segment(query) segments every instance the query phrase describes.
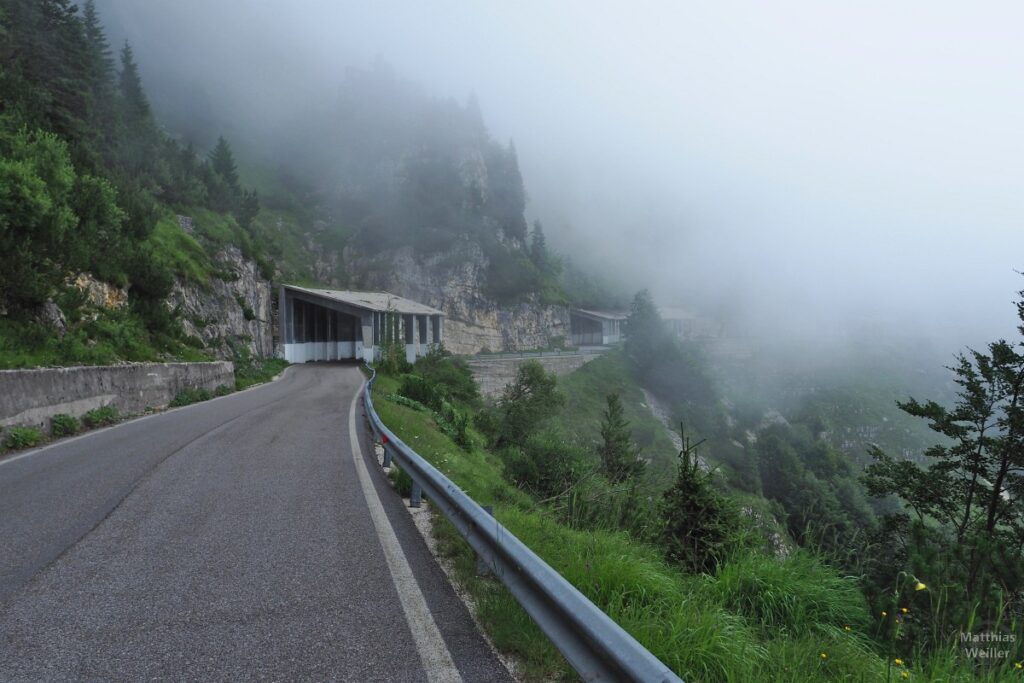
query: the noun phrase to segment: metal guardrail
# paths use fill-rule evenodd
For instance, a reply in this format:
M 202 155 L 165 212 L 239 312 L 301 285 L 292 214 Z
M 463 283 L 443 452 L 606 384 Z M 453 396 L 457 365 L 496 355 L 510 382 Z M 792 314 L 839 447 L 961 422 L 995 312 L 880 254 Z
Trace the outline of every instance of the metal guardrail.
M 497 520 L 385 426 L 373 407 L 372 388 L 376 375 L 375 371 L 364 387 L 364 402 L 371 426 L 378 440 L 384 443 L 386 466 L 393 459 L 413 480 L 413 489 L 409 504 L 418 506 L 421 492 L 449 519 L 475 552 L 482 563 L 500 580 L 563 655 L 584 681 L 631 681 L 639 683 L 683 683 L 681 679 L 572 585 L 500 524 Z

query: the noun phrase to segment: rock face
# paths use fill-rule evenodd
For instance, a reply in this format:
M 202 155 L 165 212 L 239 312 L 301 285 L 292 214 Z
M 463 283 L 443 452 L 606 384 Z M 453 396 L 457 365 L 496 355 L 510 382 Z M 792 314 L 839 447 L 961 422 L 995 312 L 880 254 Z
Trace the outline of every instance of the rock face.
M 359 290 L 385 291 L 418 301 L 444 311 L 444 345 L 449 351 L 459 354 L 473 354 L 482 350 L 511 351 L 546 348 L 560 337 L 567 341 L 570 337 L 569 311 L 568 307 L 526 303 L 501 305 L 487 297 L 481 289 L 486 280 L 487 258 L 477 244 L 465 241 L 451 252 L 420 259 L 415 258 L 410 248 L 403 247 L 380 256 L 366 257 L 350 247 L 345 250 L 346 270 L 353 274 L 354 283 Z
M 81 273 L 68 280 L 68 284 L 75 286 L 86 297 L 86 303 L 97 309 L 122 309 L 128 305 L 128 292 L 124 289 L 96 279 L 89 273 Z
M 214 255 L 213 260 L 222 272 L 234 273 L 234 277 L 226 280 L 213 278 L 201 285 L 177 280 L 168 302 L 170 306 L 179 308 L 185 333 L 202 339 L 219 358 L 231 358 L 233 344 L 246 348 L 254 355 L 260 357 L 271 357 L 274 351 L 272 331 L 272 287 L 270 281 L 263 278 L 256 263 L 244 257 L 238 247 L 230 246 Z

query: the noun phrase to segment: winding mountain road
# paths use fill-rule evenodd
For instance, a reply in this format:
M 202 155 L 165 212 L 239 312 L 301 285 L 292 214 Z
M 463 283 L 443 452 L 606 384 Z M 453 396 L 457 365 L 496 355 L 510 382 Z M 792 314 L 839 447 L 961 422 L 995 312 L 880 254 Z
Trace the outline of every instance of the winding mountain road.
M 355 365 L 293 365 L 279 381 L 250 391 L 134 421 L 0 461 L 0 680 L 165 680 L 512 681 L 491 652 L 376 465 L 358 395 L 364 377 Z

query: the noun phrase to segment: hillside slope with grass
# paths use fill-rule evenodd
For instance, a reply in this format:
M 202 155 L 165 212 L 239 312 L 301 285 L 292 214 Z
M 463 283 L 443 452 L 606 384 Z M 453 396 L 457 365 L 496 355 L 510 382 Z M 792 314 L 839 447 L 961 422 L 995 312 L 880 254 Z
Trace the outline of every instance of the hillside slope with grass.
M 982 662 L 963 653 L 957 629 L 948 627 L 963 605 L 940 580 L 940 567 L 917 561 L 901 570 L 902 552 L 921 553 L 928 546 L 900 550 L 865 502 L 866 491 L 842 453 L 801 426 L 747 416 L 723 399 L 693 410 L 693 383 L 702 391 L 698 357 L 661 332 L 664 326 L 639 324 L 652 313 L 643 294 L 634 303 L 630 343 L 559 380 L 535 363 L 521 365 L 516 378 L 495 401 L 482 401 L 463 360 L 435 353 L 409 367 L 395 351 L 380 366 L 374 397 L 384 423 L 478 502 L 493 506 L 497 519 L 687 681 L 1016 681 L 1020 651 L 1014 644 L 1004 659 Z M 495 578 L 477 576 L 475 557 L 450 524 L 435 515 L 433 532 L 455 578 L 473 598 L 477 615 L 499 649 L 520 661 L 525 680 L 574 679 L 568 667 Z M 645 404 L 643 365 L 636 362 L 637 343 L 675 366 L 687 364 L 688 386 L 663 377 L 654 386 L 679 418 L 691 420 L 684 452 L 677 457 L 666 430 Z M 1017 634 L 1021 626 L 1009 607 L 997 611 L 992 629 Z M 743 486 L 729 458 L 740 456 L 756 477 L 756 488 Z M 403 487 L 409 480 L 393 470 L 391 477 Z M 751 438 L 741 447 L 732 443 L 748 431 Z M 736 451 L 722 459 L 723 443 Z
M 614 493 L 593 502 L 537 499 L 511 480 L 507 453 L 496 453 L 487 445 L 493 440 L 475 427 L 469 427 L 467 445 L 460 446 L 448 436 L 443 411 L 479 416 L 479 402 L 454 399 L 443 382 L 428 381 L 447 406 L 441 411 L 402 395 L 410 392 L 409 373 L 381 371 L 375 387 L 375 405 L 385 424 L 482 505 L 493 505 L 497 519 L 687 681 L 885 680 L 885 664 L 870 636 L 876 625 L 856 581 L 842 576 L 801 550 L 781 559 L 747 548 L 712 573 L 688 573 L 667 559 L 653 519 L 632 528 L 616 519 Z M 519 659 L 525 680 L 574 679 L 566 664 L 495 578 L 477 576 L 475 557 L 450 524 L 436 516 L 434 530 L 440 552 L 450 563 L 456 578 L 475 600 L 477 615 L 500 650 Z M 568 395 L 566 406 L 578 401 L 573 384 L 608 392 L 622 387 L 613 363 L 590 373 L 614 378 L 608 385 L 591 377 L 570 379 L 559 388 Z M 591 486 L 597 486 L 593 457 L 585 457 L 589 474 Z M 426 378 L 438 375 L 412 367 L 411 375 Z M 573 504 L 592 508 L 571 510 Z

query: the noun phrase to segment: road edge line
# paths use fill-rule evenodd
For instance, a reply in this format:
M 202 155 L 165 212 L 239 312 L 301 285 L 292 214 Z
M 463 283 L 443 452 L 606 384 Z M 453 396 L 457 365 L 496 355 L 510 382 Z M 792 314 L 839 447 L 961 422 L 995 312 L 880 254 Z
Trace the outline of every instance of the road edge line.
M 407 560 L 370 477 L 357 432 L 356 407 L 365 385 L 365 379 L 350 403 L 349 416 L 349 430 L 352 454 L 363 494 L 382 549 L 405 616 L 428 679 L 432 683 L 462 683 L 462 678 L 446 645 Z

